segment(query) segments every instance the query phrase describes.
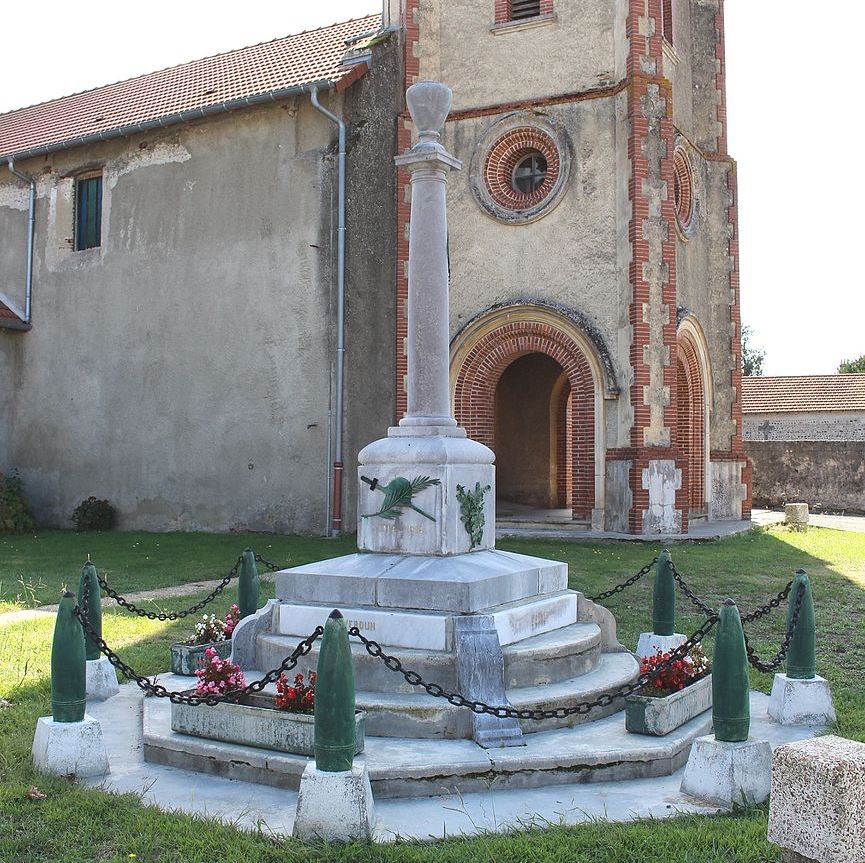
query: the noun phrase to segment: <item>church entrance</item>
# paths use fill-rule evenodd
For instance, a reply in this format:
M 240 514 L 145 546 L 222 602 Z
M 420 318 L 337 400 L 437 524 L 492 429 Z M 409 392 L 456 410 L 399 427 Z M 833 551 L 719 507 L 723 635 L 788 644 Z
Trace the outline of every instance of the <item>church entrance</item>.
M 497 495 L 502 503 L 501 509 L 507 511 L 509 503 L 518 505 L 510 508 L 518 512 L 522 509 L 569 509 L 571 505 L 569 476 L 571 463 L 569 440 L 573 430 L 568 418 L 571 391 L 564 369 L 556 360 L 542 353 L 531 353 L 514 360 L 504 371 L 496 387 L 494 444 L 497 457 Z
M 499 516 L 513 521 L 579 522 L 589 526 L 597 513 L 603 511 L 605 464 L 603 444 L 603 374 L 585 336 L 571 322 L 544 308 L 525 306 L 490 311 L 467 326 L 452 345 L 452 386 L 455 416 L 471 437 L 493 448 L 496 453 L 496 486 Z

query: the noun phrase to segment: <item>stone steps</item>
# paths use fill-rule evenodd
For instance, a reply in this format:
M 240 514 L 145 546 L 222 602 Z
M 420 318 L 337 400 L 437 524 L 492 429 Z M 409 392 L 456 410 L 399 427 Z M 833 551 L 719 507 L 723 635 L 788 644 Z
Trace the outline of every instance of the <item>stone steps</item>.
M 595 623 L 577 623 L 521 641 L 503 648 L 506 688 L 517 688 L 555 683 L 585 674 L 597 668 L 601 660 L 601 631 Z M 457 689 L 456 660 L 453 652 L 422 650 L 386 646 L 386 652 L 398 658 L 406 669 L 416 671 L 426 680 L 452 690 Z M 386 668 L 381 660 L 370 656 L 362 644 L 353 639 L 351 643 L 357 689 L 375 692 L 410 693 L 417 691 L 400 675 Z M 263 669 L 276 668 L 293 650 L 299 640 L 297 636 L 270 633 L 259 635 L 257 642 L 258 666 Z M 298 667 L 303 674 L 317 666 L 318 643 Z
M 378 798 L 419 797 L 458 792 L 463 793 L 504 788 L 527 788 L 587 782 L 655 777 L 671 774 L 685 763 L 693 739 L 711 731 L 711 710 L 662 738 L 631 734 L 625 732 L 622 712 L 573 727 L 525 735 L 526 746 L 486 751 L 470 740 L 437 740 L 386 738 L 367 735 L 365 752 L 355 760 L 367 763 L 374 793 Z M 165 699 L 143 699 L 144 756 L 146 761 L 241 780 L 296 790 L 307 758 L 243 746 L 216 742 L 174 733 L 170 727 L 170 706 Z M 752 711 L 756 717 L 766 714 L 766 696 L 752 694 Z M 179 689 L 182 678 L 163 680 L 170 689 Z
M 359 690 L 356 695 L 358 707 L 367 711 L 366 728 L 371 736 L 431 739 L 456 739 L 471 737 L 471 715 L 466 709 L 454 706 L 442 698 L 435 698 L 417 690 L 411 693 L 372 692 Z M 520 709 L 553 709 L 593 699 L 603 693 L 613 692 L 636 679 L 639 665 L 630 653 L 603 653 L 597 667 L 588 673 L 554 683 L 508 689 L 506 695 L 511 704 Z M 568 727 L 587 722 L 585 714 L 536 722 L 530 720 L 520 721 L 524 733 Z M 622 701 L 617 701 L 604 708 L 598 708 L 591 713 L 591 720 L 622 710 Z

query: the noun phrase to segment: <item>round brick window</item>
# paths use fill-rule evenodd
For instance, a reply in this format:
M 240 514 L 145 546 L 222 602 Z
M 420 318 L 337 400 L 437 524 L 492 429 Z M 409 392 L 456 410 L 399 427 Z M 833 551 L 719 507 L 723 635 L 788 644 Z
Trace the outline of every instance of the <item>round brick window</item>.
M 484 168 L 484 179 L 490 196 L 500 207 L 517 212 L 526 211 L 540 204 L 550 195 L 558 180 L 559 164 L 558 148 L 552 138 L 540 129 L 525 127 L 509 131 L 491 148 L 486 157 Z
M 695 203 L 694 198 L 694 185 L 693 170 L 688 156 L 684 148 L 680 146 L 674 150 L 674 195 L 677 219 L 680 229 L 687 234 L 691 230 L 694 220 Z
M 470 180 L 473 192 L 481 206 L 496 219 L 511 223 L 529 222 L 541 217 L 558 202 L 567 179 L 570 162 L 570 147 L 566 134 L 554 118 L 532 112 L 518 112 L 498 121 L 488 128 L 480 140 L 473 156 Z

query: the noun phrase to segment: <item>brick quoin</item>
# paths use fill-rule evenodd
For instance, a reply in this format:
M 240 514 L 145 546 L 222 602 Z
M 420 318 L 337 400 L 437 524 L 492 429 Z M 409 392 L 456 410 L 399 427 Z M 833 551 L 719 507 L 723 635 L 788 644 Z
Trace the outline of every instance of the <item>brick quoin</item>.
M 454 396 L 456 420 L 467 429 L 468 436 L 495 449 L 495 411 L 496 389 L 504 371 L 517 358 L 532 353 L 543 353 L 560 363 L 570 384 L 563 391 L 565 406 L 559 401 L 557 427 L 571 432 L 561 437 L 571 442 L 567 452 L 558 454 L 559 469 L 570 462 L 570 477 L 559 478 L 557 494 L 566 496 L 575 519 L 589 520 L 594 506 L 595 445 L 594 434 L 595 413 L 593 380 L 589 363 L 577 344 L 567 335 L 547 324 L 524 321 L 506 324 L 483 336 L 465 358 L 457 374 Z

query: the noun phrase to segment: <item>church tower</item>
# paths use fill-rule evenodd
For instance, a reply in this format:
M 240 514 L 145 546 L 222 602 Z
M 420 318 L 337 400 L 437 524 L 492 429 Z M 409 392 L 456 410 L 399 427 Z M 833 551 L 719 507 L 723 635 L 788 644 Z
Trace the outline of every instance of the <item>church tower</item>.
M 401 29 L 406 87 L 423 78 L 441 80 L 453 90 L 454 102 L 443 143 L 466 166 L 448 187 L 450 269 L 451 384 L 455 416 L 474 438 L 495 449 L 500 507 L 516 512 L 554 510 L 597 530 L 639 534 L 683 533 L 699 521 L 741 520 L 750 516 L 750 471 L 741 440 L 740 320 L 735 162 L 727 154 L 723 0 L 385 0 L 385 22 Z M 405 410 L 405 322 L 410 194 L 407 174 L 400 173 L 397 190 L 397 413 Z M 398 118 L 398 153 L 410 146 L 413 132 L 407 111 Z

